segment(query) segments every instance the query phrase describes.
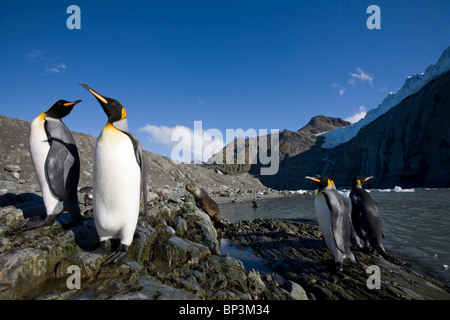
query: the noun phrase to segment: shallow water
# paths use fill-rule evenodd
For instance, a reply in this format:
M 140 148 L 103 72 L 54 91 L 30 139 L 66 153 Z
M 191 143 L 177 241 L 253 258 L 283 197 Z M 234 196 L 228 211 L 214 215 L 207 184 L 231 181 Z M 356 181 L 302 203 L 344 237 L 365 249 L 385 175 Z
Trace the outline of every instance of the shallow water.
M 264 265 L 264 260 L 256 255 L 251 248 L 242 248 L 237 246 L 228 239 L 222 238 L 220 244 L 221 250 L 221 254 L 227 254 L 231 256 L 240 260 L 243 264 L 246 269 L 252 268 L 262 273 L 266 272 L 270 273 L 272 271 Z
M 439 278 L 447 284 L 450 285 L 450 189 L 431 190 L 425 189 L 416 189 L 415 192 L 383 192 L 375 190 L 370 190 L 370 194 L 379 207 L 383 225 L 384 238 L 383 243 L 387 251 L 401 256 L 412 263 L 418 271 Z M 259 218 L 265 218 L 299 220 L 303 222 L 317 224 L 314 208 L 314 196 L 308 195 L 293 195 L 288 198 L 260 200 L 260 208 L 253 208 L 251 202 L 224 204 L 220 204 L 221 216 L 231 222 L 242 220 L 253 220 Z

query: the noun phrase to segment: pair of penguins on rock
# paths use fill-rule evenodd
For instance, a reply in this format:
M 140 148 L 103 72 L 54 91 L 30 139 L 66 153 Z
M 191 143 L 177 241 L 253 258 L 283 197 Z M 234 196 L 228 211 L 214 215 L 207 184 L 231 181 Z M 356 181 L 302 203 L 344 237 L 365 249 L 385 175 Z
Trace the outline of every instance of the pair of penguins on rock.
M 120 239 L 120 245 L 118 251 L 113 253 L 103 262 L 102 266 L 114 264 L 126 257 L 134 236 L 139 214 L 141 188 L 144 194 L 144 209 L 147 213 L 146 198 L 145 163 L 142 152 L 142 146 L 135 136 L 129 132 L 126 112 L 124 108 L 117 100 L 103 96 L 84 84 L 79 83 L 97 99 L 107 116 L 108 120 L 97 141 L 95 150 L 93 172 L 93 209 L 95 213 L 95 226 L 100 239 L 100 247 L 96 252 L 105 253 L 111 253 L 111 239 Z M 32 161 L 41 190 L 47 215 L 45 219 L 38 217 L 34 217 L 17 229 L 23 231 L 53 224 L 59 213 L 65 210 L 69 211 L 73 221 L 79 225 L 83 224 L 83 220 L 78 203 L 77 190 L 80 168 L 80 161 L 76 144 L 69 130 L 61 120 L 71 112 L 73 107 L 82 100 L 71 102 L 60 100 L 50 107 L 46 112 L 42 113 L 31 122 L 30 151 Z
M 337 190 L 333 180 L 325 176 L 310 177 L 308 175 L 305 179 L 309 179 L 317 183 L 318 189 L 315 200 L 315 210 L 319 226 L 327 246 L 333 253 L 336 267 L 339 271 L 343 271 L 343 262 L 344 258 L 348 258 L 355 264 L 356 260 L 350 249 L 351 240 L 359 249 L 363 248 L 367 251 L 373 248 L 379 252 L 384 258 L 388 258 L 382 243 L 383 234 L 380 214 L 377 206 L 366 190 L 362 187 L 365 182 L 374 177 L 355 177 L 352 182 L 352 189 L 350 193 L 351 209 L 348 202 Z

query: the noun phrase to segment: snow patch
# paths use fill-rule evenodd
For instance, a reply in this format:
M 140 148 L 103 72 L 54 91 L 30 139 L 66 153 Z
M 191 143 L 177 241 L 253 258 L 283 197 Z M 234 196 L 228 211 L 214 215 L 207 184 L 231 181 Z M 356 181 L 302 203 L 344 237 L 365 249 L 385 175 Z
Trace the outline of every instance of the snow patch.
M 325 141 L 321 147 L 326 149 L 330 149 L 335 147 L 350 140 L 358 134 L 359 130 L 398 104 L 407 97 L 417 92 L 429 82 L 444 73 L 450 70 L 450 46 L 443 53 L 435 65 L 431 64 L 426 68 L 424 73 L 420 74 L 415 74 L 407 78 L 404 85 L 395 93 L 391 92 L 382 102 L 378 107 L 367 112 L 366 116 L 357 122 L 349 125 L 349 126 L 336 129 L 323 134 Z
M 415 190 L 411 188 L 412 189 L 404 189 L 398 186 L 395 186 L 393 190 L 395 192 L 415 192 Z

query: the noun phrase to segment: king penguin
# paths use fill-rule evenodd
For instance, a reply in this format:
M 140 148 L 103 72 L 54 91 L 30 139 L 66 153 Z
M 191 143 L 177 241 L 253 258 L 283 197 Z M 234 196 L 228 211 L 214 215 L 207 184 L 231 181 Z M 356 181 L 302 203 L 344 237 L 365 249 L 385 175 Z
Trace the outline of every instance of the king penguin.
M 101 95 L 85 84 L 79 83 L 97 99 L 107 116 L 108 120 L 97 141 L 95 149 L 93 172 L 93 206 L 95 226 L 100 239 L 100 252 L 111 252 L 111 239 L 120 239 L 120 249 L 103 262 L 102 266 L 115 264 L 127 256 L 129 247 L 132 243 L 139 215 L 141 187 L 144 194 L 144 209 L 147 214 L 146 199 L 146 183 L 145 162 L 141 144 L 135 136 L 128 130 L 127 115 L 124 107 L 116 100 Z
M 20 232 L 44 226 L 52 225 L 60 212 L 64 210 L 68 210 L 72 218 L 76 223 L 81 224 L 83 220 L 78 203 L 77 189 L 79 180 L 80 168 L 80 162 L 77 148 L 71 132 L 61 120 L 70 113 L 75 105 L 82 100 L 71 102 L 60 100 L 55 103 L 45 112 L 38 115 L 32 122 L 29 142 L 31 159 L 33 164 L 38 182 L 40 186 L 47 215 L 45 219 L 37 217 L 32 218 L 19 228 Z
M 325 176 L 318 176 L 314 178 L 307 176 L 306 178 L 316 182 L 318 186 L 318 190 L 315 199 L 315 210 L 320 230 L 321 230 L 327 246 L 332 252 L 334 256 L 336 267 L 339 271 L 343 271 L 343 262 L 344 258 L 348 258 L 355 264 L 356 260 L 350 249 L 350 240 L 351 230 L 350 211 L 348 201 L 341 195 L 337 191 L 333 181 Z
M 364 249 L 369 251 L 372 246 L 375 249 L 385 258 L 387 257 L 382 241 L 383 236 L 381 219 L 378 207 L 369 194 L 362 186 L 367 181 L 373 178 L 372 176 L 368 177 L 362 177 L 358 176 L 353 179 L 352 184 L 352 189 L 350 196 L 352 207 L 351 214 L 353 226 L 357 234 L 364 242 Z

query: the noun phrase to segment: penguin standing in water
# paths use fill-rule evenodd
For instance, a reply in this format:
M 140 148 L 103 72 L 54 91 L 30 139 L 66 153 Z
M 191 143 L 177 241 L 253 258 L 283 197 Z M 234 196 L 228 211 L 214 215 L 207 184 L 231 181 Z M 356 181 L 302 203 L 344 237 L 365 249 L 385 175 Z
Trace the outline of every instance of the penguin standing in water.
M 144 209 L 147 213 L 146 200 L 145 161 L 143 157 L 142 146 L 135 136 L 128 131 L 127 117 L 125 109 L 117 100 L 102 96 L 85 84 L 79 83 L 97 99 L 107 116 L 108 120 L 97 141 L 94 158 L 93 179 L 93 206 L 95 226 L 100 238 L 100 252 L 111 252 L 111 239 L 120 239 L 120 246 L 118 252 L 114 253 L 102 263 L 102 266 L 115 264 L 127 256 L 129 247 L 132 243 L 139 215 L 141 185 L 144 195 Z
M 372 247 L 378 251 L 384 258 L 388 258 L 386 252 L 382 244 L 382 238 L 383 238 L 381 217 L 377 206 L 367 191 L 363 189 L 362 185 L 367 181 L 374 177 L 355 177 L 352 182 L 352 189 L 350 196 L 352 207 L 351 214 L 353 226 L 357 234 L 364 242 L 364 248 L 367 252 Z
M 337 191 L 333 181 L 326 176 L 306 177 L 306 178 L 316 182 L 318 186 L 318 190 L 315 199 L 315 210 L 320 230 L 322 231 L 327 246 L 332 252 L 335 258 L 336 267 L 339 271 L 343 271 L 343 262 L 344 258 L 348 258 L 355 264 L 356 260 L 350 249 L 351 224 L 350 217 L 350 211 L 348 203 Z
M 40 186 L 47 215 L 45 219 L 38 217 L 34 217 L 21 226 L 18 231 L 24 231 L 44 226 L 52 225 L 60 212 L 64 210 L 68 210 L 72 218 L 76 223 L 81 224 L 83 220 L 78 203 L 77 188 L 79 180 L 80 168 L 80 162 L 77 147 L 70 131 L 61 120 L 70 113 L 75 105 L 82 100 L 71 102 L 63 100 L 59 100 L 50 107 L 46 112 L 39 114 L 32 122 L 29 142 L 31 159 L 33 164 L 38 182 Z

